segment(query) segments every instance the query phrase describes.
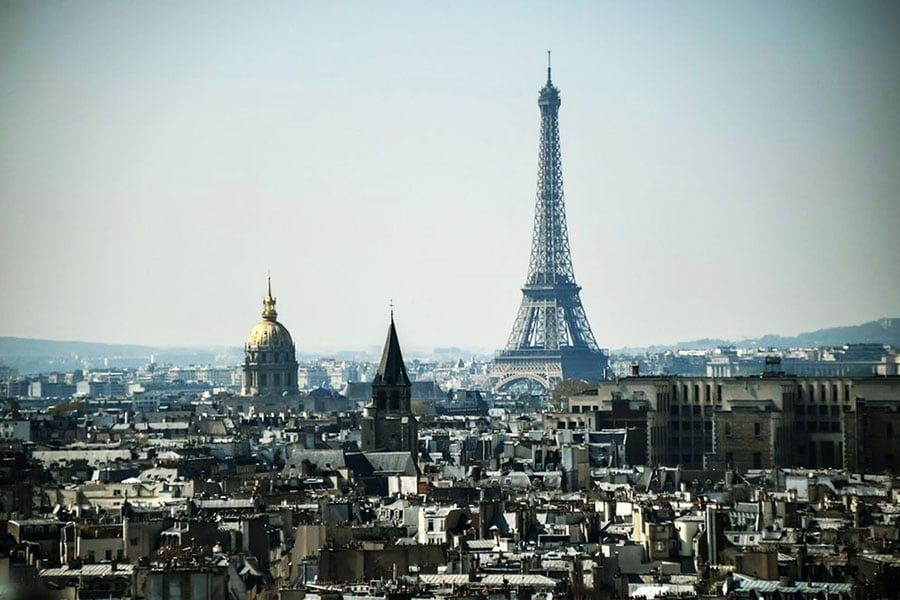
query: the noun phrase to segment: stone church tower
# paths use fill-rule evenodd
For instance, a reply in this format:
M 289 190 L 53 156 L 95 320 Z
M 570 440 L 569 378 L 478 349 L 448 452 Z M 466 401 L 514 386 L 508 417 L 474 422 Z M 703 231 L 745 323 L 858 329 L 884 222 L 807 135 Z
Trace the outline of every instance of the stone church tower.
M 291 336 L 286 327 L 277 321 L 276 300 L 271 293 L 271 279 L 269 279 L 267 294 L 263 300 L 262 321 L 251 330 L 244 348 L 245 358 L 242 367 L 242 394 L 246 396 L 274 396 L 295 395 L 298 390 L 297 376 L 298 366 L 295 356 L 295 347 Z
M 389 329 L 380 362 L 373 382 L 372 399 L 365 408 L 361 424 L 362 451 L 410 452 L 415 460 L 418 456 L 418 437 L 417 422 L 411 411 L 411 384 L 404 363 L 392 313 Z

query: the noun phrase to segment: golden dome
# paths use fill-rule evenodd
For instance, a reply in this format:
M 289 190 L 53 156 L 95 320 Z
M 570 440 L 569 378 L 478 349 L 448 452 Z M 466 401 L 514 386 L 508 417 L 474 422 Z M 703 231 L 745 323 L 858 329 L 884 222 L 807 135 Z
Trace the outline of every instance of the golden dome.
M 248 349 L 271 348 L 275 348 L 286 349 L 293 346 L 293 341 L 291 336 L 287 329 L 281 324 L 276 321 L 267 319 L 262 321 L 253 327 L 247 339 L 246 345 Z
M 293 348 L 293 340 L 287 329 L 277 321 L 276 301 L 271 292 L 271 281 L 269 277 L 267 293 L 263 300 L 263 309 L 262 313 L 263 321 L 254 326 L 249 335 L 246 344 L 246 349 L 273 348 Z

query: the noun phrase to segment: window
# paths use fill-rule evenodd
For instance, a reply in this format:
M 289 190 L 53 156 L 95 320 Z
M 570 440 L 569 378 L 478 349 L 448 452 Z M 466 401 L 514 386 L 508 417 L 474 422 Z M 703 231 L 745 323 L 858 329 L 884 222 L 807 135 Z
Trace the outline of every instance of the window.
M 274 386 L 278 386 L 282 385 L 280 380 L 281 378 L 279 373 L 275 373 L 274 375 L 273 373 L 273 384 Z
M 761 423 L 755 421 L 754 426 L 754 433 L 755 437 L 760 437 L 761 435 Z
M 761 453 L 757 452 L 753 453 L 753 468 L 761 468 L 762 466 L 762 457 Z
M 724 426 L 724 433 L 726 437 L 731 437 L 732 433 L 731 423 L 725 423 Z
M 259 376 L 259 386 L 261 387 L 265 387 L 268 385 L 267 378 L 267 374 L 265 373 L 260 373 Z
M 105 560 L 109 561 L 112 560 L 112 551 L 110 550 L 106 550 L 105 553 Z

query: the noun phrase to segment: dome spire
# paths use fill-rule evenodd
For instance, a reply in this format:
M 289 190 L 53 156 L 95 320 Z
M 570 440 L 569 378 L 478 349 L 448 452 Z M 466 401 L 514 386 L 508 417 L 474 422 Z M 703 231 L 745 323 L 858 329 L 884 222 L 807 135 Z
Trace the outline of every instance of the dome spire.
M 263 300 L 263 306 L 262 317 L 266 320 L 275 321 L 277 318 L 277 312 L 275 308 L 276 300 L 272 295 L 271 286 L 271 277 L 269 274 L 268 279 L 267 294 Z

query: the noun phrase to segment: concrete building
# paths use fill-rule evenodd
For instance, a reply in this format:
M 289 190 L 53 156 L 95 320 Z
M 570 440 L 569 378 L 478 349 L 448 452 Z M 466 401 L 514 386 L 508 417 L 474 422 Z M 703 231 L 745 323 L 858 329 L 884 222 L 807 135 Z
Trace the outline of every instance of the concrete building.
M 31 425 L 30 421 L 21 419 L 5 419 L 0 421 L 0 441 L 5 441 L 16 440 L 24 442 L 31 441 Z
M 600 383 L 598 388 L 570 398 L 568 409 L 571 416 L 600 427 L 633 427 L 643 419 L 647 442 L 647 464 L 681 465 L 687 468 L 717 468 L 732 466 L 741 470 L 779 466 L 880 470 L 900 468 L 900 453 L 896 453 L 896 434 L 900 425 L 900 377 L 799 377 L 775 372 L 753 377 L 716 377 L 636 376 Z

